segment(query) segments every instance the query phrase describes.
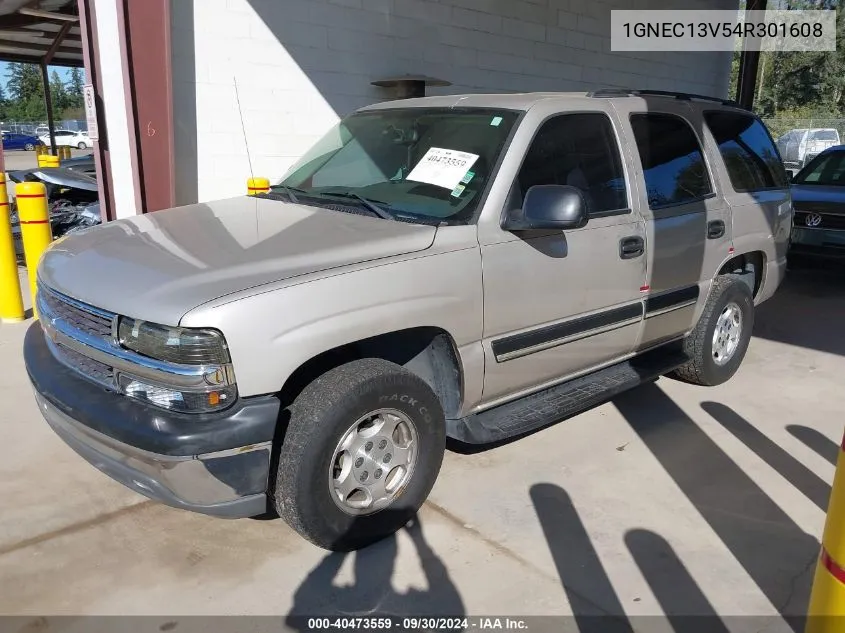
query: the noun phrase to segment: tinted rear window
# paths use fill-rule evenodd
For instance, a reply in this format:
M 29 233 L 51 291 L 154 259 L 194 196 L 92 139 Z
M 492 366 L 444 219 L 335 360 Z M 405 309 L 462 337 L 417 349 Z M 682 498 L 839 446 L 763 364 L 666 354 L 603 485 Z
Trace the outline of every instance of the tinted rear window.
M 786 173 L 774 144 L 762 123 L 755 117 L 736 112 L 720 111 L 705 113 L 704 118 L 718 145 L 734 190 L 738 192 L 746 192 L 772 188 L 787 187 Z
M 688 123 L 678 116 L 667 114 L 632 114 L 631 122 L 643 168 L 650 208 L 656 208 L 681 204 L 701 198 L 713 192 L 702 150 L 697 137 Z

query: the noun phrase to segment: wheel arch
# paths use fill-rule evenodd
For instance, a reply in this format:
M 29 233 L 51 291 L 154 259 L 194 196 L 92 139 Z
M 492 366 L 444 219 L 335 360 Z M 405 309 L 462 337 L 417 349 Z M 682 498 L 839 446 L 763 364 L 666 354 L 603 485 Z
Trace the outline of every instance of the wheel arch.
M 722 264 L 717 274 L 722 275 L 730 274 L 738 276 L 741 279 L 748 285 L 754 299 L 756 300 L 763 286 L 767 258 L 765 252 L 761 251 L 749 251 L 749 252 L 738 254 L 734 254 Z
M 279 392 L 282 407 L 287 407 L 309 383 L 322 374 L 340 365 L 362 358 L 380 358 L 401 366 L 423 379 L 435 392 L 447 417 L 458 417 L 464 393 L 464 373 L 457 346 L 452 335 L 442 328 L 431 326 L 419 326 L 380 334 L 343 344 L 320 353 L 299 365 L 286 379 Z

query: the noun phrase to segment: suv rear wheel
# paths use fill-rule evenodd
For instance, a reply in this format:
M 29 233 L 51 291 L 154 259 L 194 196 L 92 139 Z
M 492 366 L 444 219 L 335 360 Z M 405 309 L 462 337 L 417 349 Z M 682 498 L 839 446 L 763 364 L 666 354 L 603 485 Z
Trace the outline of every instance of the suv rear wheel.
M 397 531 L 411 519 L 427 497 L 439 472 L 445 448 L 445 424 L 443 411 L 435 394 L 423 380 L 400 366 L 380 359 L 365 359 L 351 362 L 331 370 L 308 385 L 289 408 L 290 418 L 283 442 L 279 449 L 278 467 L 272 496 L 277 513 L 301 535 L 318 546 L 331 550 L 346 551 L 360 548 Z
M 754 319 L 753 299 L 749 285 L 739 278 L 731 275 L 717 276 L 713 282 L 709 296 L 696 327 L 684 341 L 683 347 L 690 360 L 671 374 L 675 378 L 698 385 L 711 386 L 720 384 L 731 378 L 740 366 L 749 345 Z

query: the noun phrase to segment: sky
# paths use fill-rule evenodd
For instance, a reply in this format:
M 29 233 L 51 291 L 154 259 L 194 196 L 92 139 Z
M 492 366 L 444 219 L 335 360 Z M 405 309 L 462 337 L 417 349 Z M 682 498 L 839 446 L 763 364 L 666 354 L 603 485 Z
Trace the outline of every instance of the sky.
M 9 63 L 7 62 L 0 62 L 0 85 L 2 85 L 4 91 L 6 90 L 7 78 L 7 74 Z M 65 67 L 48 66 L 49 75 L 53 70 L 57 70 L 63 81 L 68 81 L 70 69 Z

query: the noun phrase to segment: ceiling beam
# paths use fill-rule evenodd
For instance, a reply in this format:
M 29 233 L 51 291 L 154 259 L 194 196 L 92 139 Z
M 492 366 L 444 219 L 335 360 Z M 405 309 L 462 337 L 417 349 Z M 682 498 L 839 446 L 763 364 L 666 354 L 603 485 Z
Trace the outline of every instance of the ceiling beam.
M 24 54 L 19 54 L 0 51 L 0 61 L 9 62 L 33 64 L 39 64 L 42 56 L 31 56 Z M 71 67 L 84 68 L 84 63 L 81 51 L 78 59 L 74 58 L 66 58 L 58 53 L 56 57 L 50 66 Z
M 37 9 L 22 8 L 18 10 L 18 14 L 39 18 L 43 20 L 48 20 L 77 23 L 79 20 L 78 16 L 66 13 L 45 11 Z
M 40 62 L 42 57 L 51 50 L 52 45 L 45 45 L 26 42 L 14 41 L 0 39 L 0 49 L 12 50 L 13 53 L 26 55 L 31 53 L 38 56 L 37 62 Z M 81 54 L 81 47 L 63 46 L 58 46 L 53 52 L 54 56 L 57 53 L 70 53 Z
M 64 24 L 56 36 L 55 39 L 45 54 L 43 60 L 43 64 L 49 64 L 57 51 L 58 51 L 63 40 L 73 24 L 69 22 Z M 81 46 L 80 51 L 81 53 Z

